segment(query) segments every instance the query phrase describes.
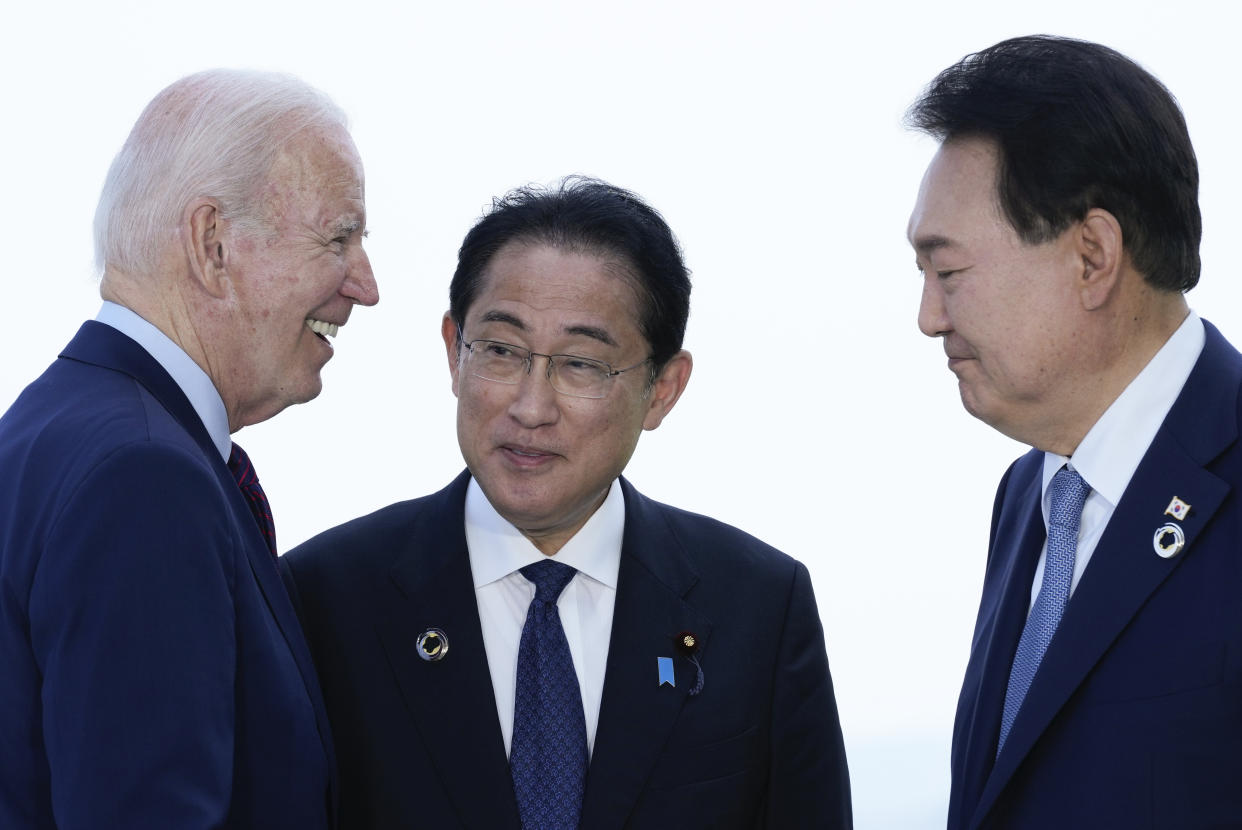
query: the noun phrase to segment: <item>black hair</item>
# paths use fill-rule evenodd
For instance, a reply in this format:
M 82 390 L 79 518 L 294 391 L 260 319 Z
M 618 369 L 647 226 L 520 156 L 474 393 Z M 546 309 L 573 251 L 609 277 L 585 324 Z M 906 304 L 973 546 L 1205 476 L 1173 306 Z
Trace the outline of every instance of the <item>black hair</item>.
M 1126 253 L 1151 286 L 1166 291 L 1187 291 L 1199 281 L 1202 222 L 1198 204 L 1198 166 L 1183 116 L 1172 94 L 1153 76 L 1121 53 L 1094 43 L 1042 34 L 1007 40 L 968 56 L 939 74 L 907 112 L 908 124 L 943 141 L 975 137 L 995 141 L 999 154 L 997 193 L 1002 211 L 1021 239 L 1030 244 L 1050 241 L 1094 207 L 1111 212 L 1120 224 Z
M 596 179 L 571 175 L 552 188 L 520 187 L 493 201 L 492 207 L 468 232 L 458 253 L 458 264 L 450 286 L 450 313 L 459 330 L 480 288 L 488 265 L 499 250 L 510 242 L 528 242 L 615 259 L 631 280 L 639 298 L 639 327 L 651 348 L 653 365 L 658 370 L 681 349 L 688 317 L 691 282 L 678 243 L 661 215 L 631 192 Z

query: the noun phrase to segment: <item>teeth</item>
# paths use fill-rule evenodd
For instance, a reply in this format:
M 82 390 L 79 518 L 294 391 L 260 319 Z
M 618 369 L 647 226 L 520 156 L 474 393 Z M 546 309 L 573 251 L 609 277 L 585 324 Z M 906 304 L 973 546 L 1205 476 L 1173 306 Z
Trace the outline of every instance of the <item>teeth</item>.
M 311 318 L 307 318 L 306 323 L 309 328 L 314 332 L 318 334 L 333 337 L 337 335 L 340 326 L 336 324 Z

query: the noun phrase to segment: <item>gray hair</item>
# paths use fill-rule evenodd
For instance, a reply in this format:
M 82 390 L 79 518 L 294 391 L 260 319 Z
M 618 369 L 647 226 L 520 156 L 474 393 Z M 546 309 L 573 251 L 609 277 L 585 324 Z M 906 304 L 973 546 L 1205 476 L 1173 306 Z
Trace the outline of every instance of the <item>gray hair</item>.
M 255 233 L 265 226 L 256 199 L 259 187 L 287 141 L 305 128 L 348 128 L 346 116 L 325 94 L 294 77 L 277 73 L 216 69 L 183 77 L 160 92 L 146 107 L 109 169 L 96 211 L 94 225 L 96 266 L 102 274 L 109 265 L 137 274 L 153 273 L 163 248 L 174 237 L 183 209 L 193 198 L 208 197 L 219 201 L 222 216 Z

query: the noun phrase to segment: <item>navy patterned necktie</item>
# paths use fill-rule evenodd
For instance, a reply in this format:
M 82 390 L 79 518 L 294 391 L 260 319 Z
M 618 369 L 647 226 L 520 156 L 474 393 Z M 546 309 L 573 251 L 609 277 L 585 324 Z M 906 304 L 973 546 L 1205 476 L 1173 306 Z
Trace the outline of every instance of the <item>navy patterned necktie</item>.
M 584 713 L 579 686 L 556 604 L 558 596 L 577 572 L 573 567 L 549 559 L 519 569 L 524 577 L 535 584 L 536 594 L 530 605 L 519 645 L 514 720 L 509 762 L 523 830 L 573 830 L 577 828 L 583 797 L 588 759 Z
M 233 442 L 228 464 L 228 468 L 236 480 L 246 500 L 273 557 L 277 555 L 277 551 L 274 524 L 270 505 L 248 456 L 240 446 Z
M 1078 473 L 1063 466 L 1055 475 L 1050 486 L 1052 495 L 1047 540 L 1047 551 L 1040 591 L 1030 612 L 1020 638 L 1011 669 L 1004 705 L 997 754 L 1003 746 L 1047 648 L 1059 624 L 1069 597 L 1075 563 L 1077 542 L 1082 510 L 1090 488 Z

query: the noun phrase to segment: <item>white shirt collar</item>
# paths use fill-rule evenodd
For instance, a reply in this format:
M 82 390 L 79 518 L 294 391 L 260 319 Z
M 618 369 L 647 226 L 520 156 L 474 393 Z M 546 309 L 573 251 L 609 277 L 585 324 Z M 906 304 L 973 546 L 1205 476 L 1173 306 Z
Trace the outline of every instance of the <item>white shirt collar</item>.
M 1091 428 L 1070 458 L 1046 451 L 1043 469 L 1044 516 L 1047 521 L 1050 506 L 1049 485 L 1056 472 L 1067 462 L 1080 474 L 1093 491 L 1115 508 L 1154 437 L 1180 393 L 1202 350 L 1205 340 L 1204 326 L 1197 314 L 1192 310 L 1176 331 Z
M 503 578 L 522 567 L 547 558 L 518 529 L 499 514 L 488 500 L 476 480 L 472 478 L 469 484 L 465 502 L 465 530 L 475 588 Z M 618 481 L 614 480 L 603 503 L 581 528 L 555 555 L 556 561 L 572 566 L 581 573 L 615 590 L 617 585 L 625 517 L 624 497 Z
M 183 392 L 206 429 L 213 443 L 225 461 L 229 458 L 232 444 L 228 427 L 227 413 L 222 399 L 207 374 L 188 356 L 184 350 L 157 328 L 129 308 L 105 300 L 95 320 L 108 325 L 135 341 L 159 363 Z

